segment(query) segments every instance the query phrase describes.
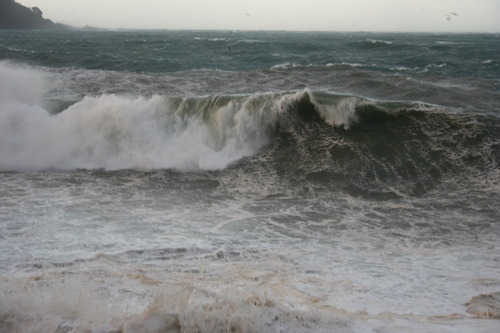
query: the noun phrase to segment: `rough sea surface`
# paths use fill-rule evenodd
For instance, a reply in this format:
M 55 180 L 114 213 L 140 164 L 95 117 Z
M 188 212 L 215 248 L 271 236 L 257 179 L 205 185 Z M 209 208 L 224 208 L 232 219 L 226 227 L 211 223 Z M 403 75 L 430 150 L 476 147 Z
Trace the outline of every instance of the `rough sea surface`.
M 498 332 L 500 322 L 500 37 L 492 34 L 410 34 L 197 31 L 0 31 L 0 332 L 494 332 Z

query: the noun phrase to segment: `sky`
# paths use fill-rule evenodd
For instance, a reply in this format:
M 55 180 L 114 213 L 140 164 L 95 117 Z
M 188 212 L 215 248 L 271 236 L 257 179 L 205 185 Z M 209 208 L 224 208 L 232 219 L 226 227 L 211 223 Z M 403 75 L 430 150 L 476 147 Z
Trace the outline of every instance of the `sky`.
M 221 30 L 269 30 L 372 31 L 437 32 L 500 32 L 500 0 L 315 0 L 15 0 L 23 5 L 29 7 L 39 7 L 43 12 L 43 16 L 53 21 L 79 27 L 88 26 L 113 29 L 198 29 Z

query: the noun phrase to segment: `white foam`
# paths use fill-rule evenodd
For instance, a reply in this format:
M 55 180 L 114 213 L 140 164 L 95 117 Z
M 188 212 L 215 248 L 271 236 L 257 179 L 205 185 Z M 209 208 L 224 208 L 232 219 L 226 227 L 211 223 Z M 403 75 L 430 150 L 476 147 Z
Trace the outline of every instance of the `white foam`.
M 237 41 L 240 43 L 263 43 L 265 42 L 261 40 L 249 39 L 244 39 L 242 40 Z
M 20 331 L 54 332 L 57 328 L 90 329 L 94 331 L 153 332 L 185 331 L 206 332 L 360 332 L 381 329 L 385 331 L 413 330 L 434 331 L 438 328 L 451 332 L 460 331 L 466 332 L 481 327 L 490 329 L 495 323 L 469 317 L 459 309 L 465 308 L 462 297 L 450 297 L 448 293 L 466 295 L 472 291 L 450 286 L 440 289 L 441 285 L 469 279 L 461 277 L 463 273 L 453 271 L 448 280 L 442 274 L 442 270 L 454 256 L 442 258 L 432 250 L 422 248 L 409 258 L 410 253 L 376 253 L 356 244 L 350 243 L 363 252 L 357 254 L 352 250 L 323 251 L 322 243 L 315 243 L 313 248 L 304 243 L 296 242 L 278 253 L 271 251 L 245 251 L 234 254 L 223 250 L 214 253 L 185 251 L 186 255 L 175 253 L 170 259 L 149 257 L 147 251 L 137 253 L 140 257 L 134 261 L 118 255 L 101 255 L 91 261 L 70 267 L 44 271 L 39 275 L 1 280 L 0 329 L 13 325 Z M 304 246 L 305 252 L 300 254 L 299 245 Z M 359 238 L 371 241 L 368 236 Z M 429 276 L 429 269 L 436 271 Z
M 500 292 L 496 292 L 491 294 L 483 294 L 473 297 L 470 302 L 466 303 L 467 308 L 467 312 L 479 316 L 484 317 L 488 317 L 500 319 Z
M 345 128 L 349 128 L 351 124 L 357 121 L 356 110 L 355 111 L 356 106 L 360 104 L 359 100 L 354 97 L 343 100 L 336 105 L 319 105 L 318 110 L 319 108 L 320 113 L 325 121 L 326 122 L 334 126 L 344 126 Z
M 149 98 L 106 95 L 85 98 L 58 115 L 52 116 L 40 106 L 43 78 L 41 74 L 33 70 L 13 67 L 3 64 L 0 86 L 7 87 L 1 92 L 0 121 L 0 170 L 22 170 L 96 168 L 110 170 L 131 168 L 140 169 L 173 168 L 183 170 L 208 170 L 222 169 L 243 157 L 253 154 L 267 142 L 267 130 L 274 120 L 272 110 L 255 110 L 251 102 L 252 98 L 235 100 L 211 107 L 211 101 L 201 99 L 198 103 L 193 103 L 194 109 L 184 110 L 186 101 L 174 106 L 167 97 L 155 96 Z M 209 121 L 203 117 L 204 110 L 210 109 Z
M 325 102 L 321 100 L 310 92 L 311 101 L 315 106 L 320 115 L 325 122 L 333 126 L 348 128 L 354 123 L 358 121 L 358 118 L 356 114 L 356 107 L 368 102 L 357 97 L 349 96 L 340 97 L 335 101 L 330 100 Z
M 13 101 L 24 104 L 31 105 L 38 104 L 44 91 L 44 78 L 41 73 L 25 66 L 17 66 L 5 61 L 0 61 L 0 103 L 4 104 Z
M 300 302 L 305 302 L 295 295 L 286 295 L 283 291 L 268 289 L 256 283 L 253 291 L 249 290 L 240 290 L 234 285 L 224 287 L 220 290 L 214 290 L 193 284 L 188 278 L 185 282 L 168 282 L 154 289 L 154 296 L 147 299 L 150 304 L 136 312 L 127 311 L 127 306 L 109 295 L 105 289 L 86 285 L 84 281 L 70 279 L 60 283 L 35 283 L 20 285 L 8 294 L 3 294 L 4 306 L 0 305 L 0 329 L 8 331 L 39 332 L 76 331 L 90 329 L 101 331 L 144 332 L 281 332 L 329 332 L 333 328 L 352 332 L 352 325 L 348 319 L 334 309 L 314 309 L 313 301 L 308 303 L 310 307 L 301 309 Z
M 380 40 L 368 39 L 365 41 L 370 42 L 373 44 L 380 43 L 388 45 L 394 44 L 393 43 L 392 41 Z
M 437 41 L 434 43 L 444 45 L 460 45 L 467 44 L 469 43 L 465 43 L 461 42 L 463 43 L 448 41 Z
M 285 69 L 299 67 L 300 65 L 292 63 L 286 62 L 287 63 L 283 63 L 275 65 L 270 68 L 274 69 Z
M 355 63 L 343 62 L 340 64 L 345 65 L 347 65 L 353 67 L 358 67 L 367 66 L 359 63 Z M 336 63 L 331 63 L 327 64 L 327 66 L 334 66 L 338 64 Z

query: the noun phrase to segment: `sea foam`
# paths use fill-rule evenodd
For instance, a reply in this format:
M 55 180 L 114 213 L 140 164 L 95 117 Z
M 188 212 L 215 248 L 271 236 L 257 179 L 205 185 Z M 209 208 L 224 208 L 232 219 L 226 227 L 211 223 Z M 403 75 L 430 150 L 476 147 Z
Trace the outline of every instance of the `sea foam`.
M 131 98 L 112 95 L 105 95 L 97 97 L 87 97 L 56 116 L 52 116 L 39 106 L 31 106 L 19 103 L 10 103 L 2 107 L 0 125 L 2 139 L 0 163 L 0 168 L 5 170 L 16 169 L 45 169 L 49 168 L 64 169 L 86 168 L 91 169 L 101 168 L 109 170 L 132 168 L 140 169 L 171 168 L 185 170 L 210 169 L 220 169 L 241 158 L 251 154 L 265 143 L 265 137 L 259 128 L 254 128 L 244 111 L 235 110 L 231 103 L 219 109 L 211 120 L 216 123 L 209 124 L 196 115 L 181 115 L 170 112 L 168 104 L 162 96 Z M 213 129 L 218 126 L 224 127 L 222 132 Z M 230 126 L 223 126 L 223 122 L 231 122 Z
M 268 128 L 274 121 L 272 101 L 260 100 L 256 103 L 254 96 L 228 99 L 217 96 L 194 98 L 172 98 L 156 95 L 148 98 L 111 95 L 103 95 L 84 98 L 57 115 L 51 115 L 41 106 L 40 97 L 43 92 L 43 75 L 36 70 L 15 67 L 2 63 L 1 86 L 10 87 L 2 92 L 0 114 L 0 170 L 78 169 L 148 169 L 167 168 L 183 170 L 211 170 L 222 169 L 241 158 L 252 154 L 266 144 Z
M 16 65 L 6 61 L 0 61 L 0 101 L 2 105 L 11 102 L 16 102 L 21 104 L 32 105 L 39 103 L 44 91 L 44 85 L 45 83 L 43 74 L 26 66 Z

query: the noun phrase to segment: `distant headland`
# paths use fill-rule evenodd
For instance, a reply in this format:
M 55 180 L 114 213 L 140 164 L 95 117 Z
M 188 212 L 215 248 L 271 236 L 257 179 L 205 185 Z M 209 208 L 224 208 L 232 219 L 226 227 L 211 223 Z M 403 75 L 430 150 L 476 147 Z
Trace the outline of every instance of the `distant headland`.
M 43 18 L 43 12 L 37 7 L 28 8 L 12 0 L 0 0 L 0 29 L 10 29 L 33 30 L 35 29 L 58 30 L 72 29 L 72 27 L 64 24 L 56 23 L 48 19 Z

